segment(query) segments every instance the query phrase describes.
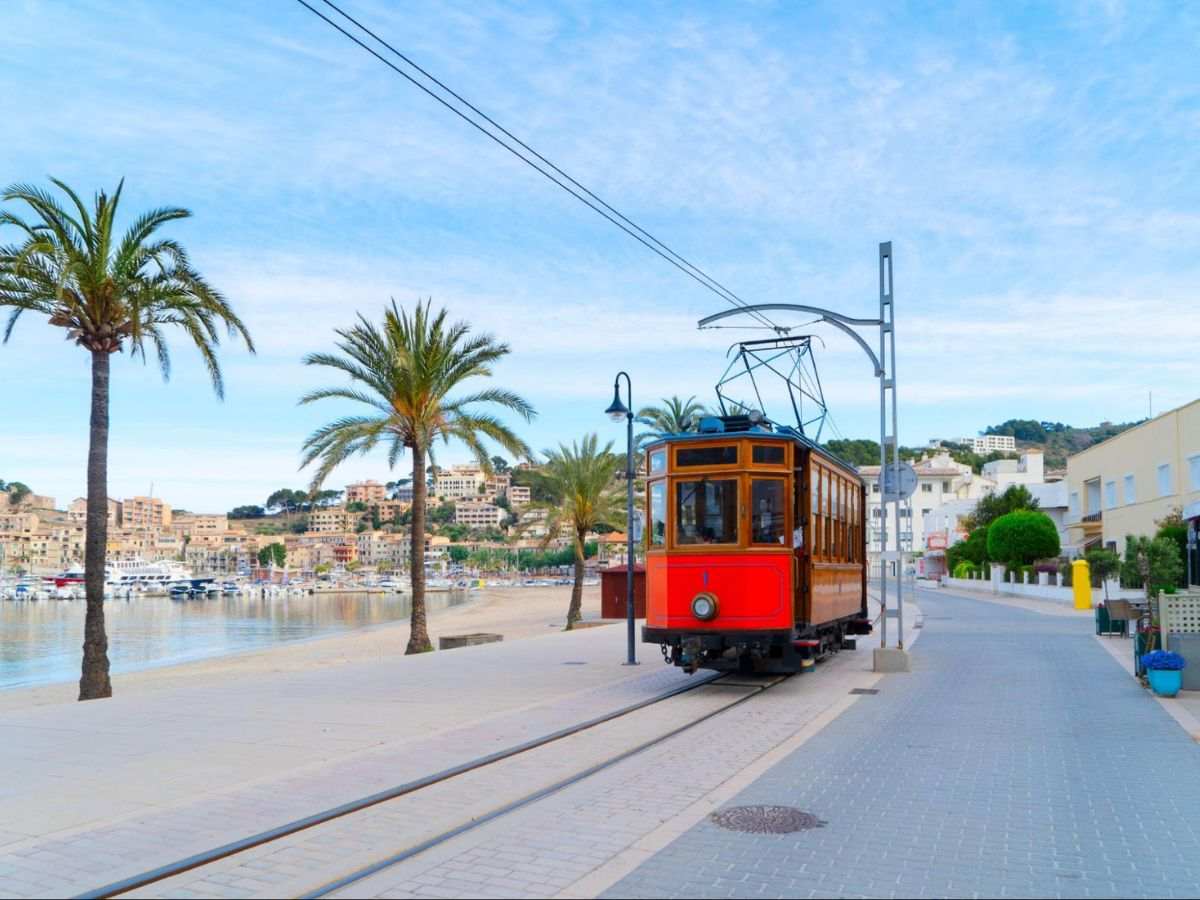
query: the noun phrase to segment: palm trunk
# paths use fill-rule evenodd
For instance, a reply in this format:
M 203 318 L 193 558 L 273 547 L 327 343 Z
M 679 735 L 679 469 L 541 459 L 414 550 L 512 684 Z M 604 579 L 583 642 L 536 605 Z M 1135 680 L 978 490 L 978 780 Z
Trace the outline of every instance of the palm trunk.
M 415 445 L 412 450 L 413 460 L 413 495 L 411 543 L 411 567 L 412 599 L 410 636 L 405 655 L 428 652 L 433 649 L 427 630 L 427 615 L 425 599 L 425 529 L 427 489 L 425 467 L 425 449 Z
M 110 354 L 103 350 L 92 350 L 92 389 L 87 484 L 85 559 L 86 618 L 79 701 L 111 697 L 112 693 L 109 671 L 103 601 L 105 573 L 108 515 L 107 460 L 109 417 L 109 384 Z
M 573 630 L 576 623 L 581 620 L 581 612 L 584 574 L 583 537 L 579 536 L 576 541 L 574 569 L 574 581 L 565 630 Z

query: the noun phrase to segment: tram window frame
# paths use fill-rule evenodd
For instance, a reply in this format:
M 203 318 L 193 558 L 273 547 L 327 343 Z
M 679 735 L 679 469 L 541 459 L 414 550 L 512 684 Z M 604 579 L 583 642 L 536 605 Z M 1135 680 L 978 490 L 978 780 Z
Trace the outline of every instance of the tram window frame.
M 667 450 L 664 446 L 659 448 L 650 450 L 647 455 L 647 472 L 649 476 L 666 475 L 668 466 L 667 463 Z M 656 462 L 660 462 L 661 465 L 656 466 Z
M 791 546 L 792 516 L 788 493 L 788 481 L 786 475 L 772 476 L 753 475 L 749 477 L 746 492 L 747 501 L 746 506 L 749 517 L 747 532 L 748 546 L 759 547 L 786 548 Z M 755 541 L 754 517 L 758 514 L 755 508 L 754 493 L 755 484 L 773 482 L 780 486 L 780 508 L 783 518 L 780 528 L 780 536 L 783 540 L 769 541 Z
M 750 453 L 750 464 L 755 468 L 763 467 L 778 468 L 788 468 L 787 445 L 780 443 L 752 443 Z M 781 456 L 777 461 L 758 458 L 760 451 L 778 452 Z
M 702 475 L 691 477 L 681 476 L 670 480 L 670 494 L 673 513 L 669 527 L 671 548 L 690 550 L 709 548 L 728 548 L 742 546 L 744 514 L 742 492 L 742 478 L 735 474 L 726 475 L 722 473 L 717 477 Z M 680 541 L 680 529 L 682 524 L 681 489 L 686 485 L 703 484 L 708 483 L 732 483 L 734 502 L 732 520 L 734 524 L 734 535 L 732 541 Z
M 728 470 L 738 469 L 740 461 L 740 441 L 677 446 L 674 450 L 673 459 L 673 471 L 680 473 L 703 469 Z M 681 457 L 685 454 L 698 454 L 707 451 L 732 451 L 732 460 L 682 462 Z
M 808 538 L 811 556 L 816 559 L 822 558 L 822 540 L 820 496 L 820 468 L 814 465 L 809 476 L 809 488 L 810 494 L 808 512 L 811 525 L 811 534 Z
M 648 526 L 646 530 L 646 547 L 647 551 L 658 550 L 665 550 L 667 546 L 668 533 L 670 520 L 669 511 L 668 483 L 666 479 L 659 479 L 648 483 L 647 487 L 646 508 L 648 512 Z M 655 489 L 661 489 L 661 497 L 663 520 L 663 531 L 660 540 L 654 541 L 654 495 Z

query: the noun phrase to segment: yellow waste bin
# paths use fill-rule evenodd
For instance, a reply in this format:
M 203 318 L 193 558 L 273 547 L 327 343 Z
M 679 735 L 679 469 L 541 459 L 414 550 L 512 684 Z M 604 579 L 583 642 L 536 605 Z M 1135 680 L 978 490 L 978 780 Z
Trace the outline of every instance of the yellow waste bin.
M 1083 559 L 1077 559 L 1072 562 L 1072 576 L 1074 607 L 1083 610 L 1092 608 L 1092 600 L 1089 563 Z

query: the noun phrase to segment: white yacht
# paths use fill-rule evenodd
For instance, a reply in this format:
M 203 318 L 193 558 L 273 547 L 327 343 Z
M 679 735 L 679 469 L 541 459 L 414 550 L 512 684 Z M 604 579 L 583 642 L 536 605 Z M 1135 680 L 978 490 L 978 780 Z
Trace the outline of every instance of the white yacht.
M 165 586 L 175 582 L 192 580 L 193 576 L 190 570 L 175 561 L 165 561 L 149 563 L 139 557 L 131 559 L 117 560 L 108 563 L 106 569 L 105 584 L 116 588 L 143 585 L 147 586 L 158 585 Z M 84 583 L 85 575 L 83 565 L 76 566 L 45 580 L 52 581 L 58 587 Z

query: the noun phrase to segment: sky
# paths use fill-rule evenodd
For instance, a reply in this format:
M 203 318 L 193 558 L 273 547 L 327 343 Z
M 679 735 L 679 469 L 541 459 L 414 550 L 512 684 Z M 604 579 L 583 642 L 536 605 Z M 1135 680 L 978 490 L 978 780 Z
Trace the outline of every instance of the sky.
M 528 3 L 347 0 L 345 8 L 581 182 L 750 302 L 800 302 L 866 318 L 878 314 L 878 243 L 893 241 L 900 438 L 905 445 L 970 434 L 1014 416 L 1086 424 L 1137 419 L 1196 398 L 1200 224 L 1200 9 L 1180 3 Z M 125 221 L 149 206 L 182 205 L 195 215 L 168 228 L 243 317 L 259 348 L 253 357 L 235 342 L 221 345 L 227 398 L 216 400 L 195 351 L 174 339 L 172 380 L 126 355 L 114 360 L 109 491 L 116 498 L 150 492 L 191 511 L 222 511 L 307 482 L 298 454 L 309 431 L 353 409 L 337 400 L 298 408 L 299 395 L 338 379 L 300 362 L 305 353 L 332 349 L 335 329 L 425 297 L 512 347 L 492 380 L 525 396 L 539 411 L 533 424 L 512 423 L 539 450 L 595 431 L 623 450 L 624 430 L 603 416 L 617 370 L 629 371 L 638 407 L 676 393 L 710 402 L 733 342 L 765 336 L 755 331 L 697 331 L 696 320 L 728 306 L 535 173 L 290 0 L 203 3 L 8 0 L 0 65 L 0 182 L 39 182 L 56 175 L 87 196 L 125 177 Z M 65 502 L 84 493 L 89 391 L 88 356 L 43 319 L 25 316 L 0 352 L 0 475 Z M 867 357 L 843 334 L 815 324 L 815 353 L 832 419 L 823 436 L 878 437 L 878 392 Z M 346 463 L 330 483 L 391 478 L 383 453 Z M 465 449 L 438 448 L 438 463 L 465 461 Z M 797 327 L 810 316 L 775 317 Z

